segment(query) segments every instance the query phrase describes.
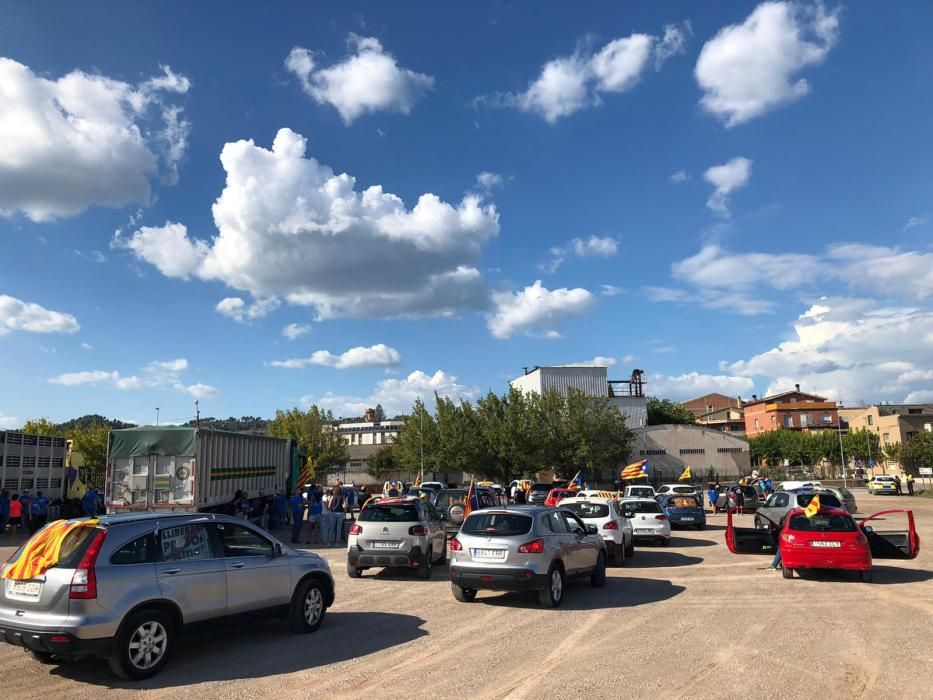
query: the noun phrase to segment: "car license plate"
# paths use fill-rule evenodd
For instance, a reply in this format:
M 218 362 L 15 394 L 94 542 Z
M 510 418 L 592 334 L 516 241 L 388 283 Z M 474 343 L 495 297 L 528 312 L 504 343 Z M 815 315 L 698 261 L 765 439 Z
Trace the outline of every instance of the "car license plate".
M 681 517 L 681 521 L 684 522 L 691 522 L 695 520 L 695 518 L 691 516 L 684 516 L 686 517 Z
M 837 548 L 841 547 L 841 541 L 812 541 L 811 544 L 813 547 L 826 548 Z
M 507 554 L 506 550 L 498 549 L 488 549 L 472 548 L 471 552 L 473 559 L 483 559 L 504 560 Z
M 15 595 L 38 598 L 42 589 L 42 582 L 22 581 L 13 581 L 10 592 Z
M 637 533 L 650 533 L 655 532 L 651 529 L 647 528 L 636 528 L 635 531 Z
M 373 549 L 397 549 L 401 543 L 399 541 L 373 541 L 371 545 Z

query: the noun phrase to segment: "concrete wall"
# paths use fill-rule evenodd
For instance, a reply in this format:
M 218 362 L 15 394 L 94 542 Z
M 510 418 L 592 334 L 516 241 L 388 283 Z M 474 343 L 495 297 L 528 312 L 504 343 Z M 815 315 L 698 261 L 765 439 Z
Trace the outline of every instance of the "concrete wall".
M 697 426 L 679 425 L 661 425 L 635 431 L 636 438 L 628 463 L 646 459 L 655 472 L 660 471 L 676 480 L 686 466 L 690 466 L 695 481 L 700 481 L 705 477 L 707 470 L 711 468 L 722 476 L 751 474 L 749 447 L 746 441 L 718 431 Z

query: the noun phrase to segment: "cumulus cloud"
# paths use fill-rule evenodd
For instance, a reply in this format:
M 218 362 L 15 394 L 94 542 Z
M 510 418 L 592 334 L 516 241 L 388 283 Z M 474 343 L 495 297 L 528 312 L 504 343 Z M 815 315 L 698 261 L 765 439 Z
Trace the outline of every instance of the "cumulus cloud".
M 482 171 L 476 177 L 476 189 L 488 196 L 495 190 L 503 187 L 509 179 L 498 173 L 486 171 Z
M 431 76 L 400 67 L 394 57 L 385 50 L 378 39 L 351 34 L 348 41 L 351 54 L 342 61 L 325 68 L 317 65 L 314 54 L 306 48 L 294 47 L 285 60 L 285 67 L 298 78 L 305 93 L 320 104 L 330 104 L 336 108 L 347 125 L 365 112 L 390 111 L 408 114 L 416 103 L 433 87 L 434 80 Z
M 218 390 L 206 384 L 185 385 L 182 379 L 182 374 L 190 366 L 185 358 L 164 361 L 154 361 L 143 367 L 140 375 L 123 375 L 119 371 L 91 370 L 65 373 L 48 379 L 48 383 L 69 387 L 85 385 L 102 386 L 110 386 L 119 390 L 128 391 L 146 389 L 168 389 L 188 393 L 196 398 L 215 396 L 219 394 Z
M 74 316 L 66 313 L 50 310 L 36 303 L 26 302 L 8 295 L 0 294 L 0 336 L 16 331 L 23 331 L 37 333 L 62 333 L 73 334 L 79 330 L 80 326 Z
M 798 76 L 803 69 L 822 63 L 837 40 L 841 8 L 829 11 L 819 2 L 813 5 L 793 2 L 763 2 L 742 23 L 724 27 L 703 46 L 695 67 L 695 77 L 703 93 L 700 104 L 709 112 L 731 127 L 748 121 L 780 106 L 795 101 L 808 93 L 811 88 L 807 80 Z
M 649 393 L 654 396 L 680 401 L 710 393 L 720 393 L 731 396 L 749 395 L 755 386 L 752 379 L 743 376 L 702 374 L 697 371 L 678 375 L 652 374 L 647 379 Z
M 86 342 L 81 342 L 80 347 L 84 350 L 89 351 L 93 349 L 92 345 Z
M 21 425 L 21 421 L 17 417 L 0 414 L 0 429 L 15 429 Z
M 684 170 L 678 170 L 669 177 L 670 182 L 678 184 L 682 183 L 690 179 L 689 174 Z
M 293 341 L 311 331 L 311 326 L 306 324 L 294 323 L 290 323 L 285 326 L 282 331 L 282 335 L 289 340 Z
M 604 94 L 627 92 L 638 83 L 654 58 L 655 68 L 659 70 L 667 59 L 683 51 L 689 24 L 666 26 L 662 37 L 638 33 L 611 41 L 596 51 L 581 46 L 573 55 L 555 58 L 544 65 L 538 77 L 521 93 L 504 93 L 478 98 L 476 103 L 516 108 L 526 112 L 538 114 L 551 124 L 582 109 L 599 105 Z
M 411 209 L 397 196 L 376 185 L 357 192 L 355 179 L 346 173 L 338 175 L 306 154 L 307 140 L 288 129 L 280 129 L 270 151 L 246 140 L 224 145 L 220 160 L 227 174 L 226 186 L 212 207 L 218 235 L 209 243 L 189 237 L 182 225 L 169 223 L 171 245 L 143 227 L 121 244 L 168 275 L 183 278 L 193 275 L 205 280 L 219 280 L 258 299 L 283 298 L 292 304 L 316 307 L 319 318 L 425 316 L 484 309 L 487 302 L 486 286 L 476 266 L 484 244 L 499 232 L 498 211 L 476 194 L 468 194 L 455 206 L 432 194 L 423 194 Z
M 351 348 L 341 354 L 337 355 L 325 350 L 315 351 L 310 357 L 273 361 L 269 363 L 271 367 L 290 368 L 302 368 L 312 365 L 318 365 L 332 367 L 338 369 L 346 369 L 366 367 L 391 367 L 400 365 L 402 361 L 400 353 L 395 349 L 381 343 L 368 347 L 359 346 Z
M 508 338 L 516 334 L 541 334 L 552 338 L 561 337 L 553 327 L 568 319 L 581 316 L 595 308 L 596 297 L 587 290 L 582 288 L 549 290 L 543 286 L 540 280 L 536 280 L 533 284 L 518 292 L 493 292 L 494 311 L 488 319 L 487 325 L 494 337 L 501 338 Z
M 913 307 L 887 306 L 873 300 L 858 298 L 835 297 L 822 299 L 803 312 L 794 323 L 788 340 L 747 359 L 721 365 L 733 375 L 766 380 L 768 394 L 791 389 L 798 382 L 806 390 L 851 405 L 861 400 L 903 402 L 916 400 L 918 392 L 933 390 L 931 359 L 933 355 L 933 311 Z
M 328 393 L 318 397 L 308 396 L 302 398 L 302 402 L 306 405 L 313 403 L 332 410 L 338 415 L 347 416 L 361 415 L 366 409 L 381 403 L 388 415 L 402 414 L 410 412 L 416 400 L 420 399 L 430 406 L 433 402 L 435 393 L 442 397 L 449 397 L 454 400 L 474 400 L 480 395 L 479 388 L 466 386 L 458 382 L 457 377 L 438 369 L 432 375 L 416 369 L 404 378 L 382 380 L 374 388 L 372 392 L 365 396 Z
M 721 216 L 727 217 L 731 214 L 728 204 L 728 197 L 732 192 L 745 186 L 750 180 L 752 161 L 743 157 L 736 157 L 724 164 L 710 167 L 704 174 L 704 179 L 714 186 L 714 190 L 707 202 L 707 207 Z
M 572 253 L 578 257 L 612 257 L 618 253 L 618 241 L 611 237 L 600 237 L 593 235 L 586 239 L 574 238 L 567 245 L 550 247 L 550 259 L 537 265 L 538 269 L 549 274 L 555 273 L 563 263 L 568 255 Z
M 190 124 L 182 118 L 182 109 L 170 99 L 190 90 L 190 81 L 163 65 L 163 74 L 136 85 L 77 70 L 55 79 L 40 77 L 24 64 L 0 56 L 0 215 L 8 216 L 20 211 L 33 221 L 40 222 L 75 215 L 93 205 L 122 206 L 131 203 L 149 204 L 153 179 L 161 177 L 170 183 L 177 180 L 178 165 L 184 155 Z
M 246 323 L 266 316 L 280 306 L 280 301 L 275 297 L 256 299 L 253 303 L 249 304 L 240 297 L 228 297 L 221 300 L 215 307 L 217 312 L 237 322 Z
M 182 384 L 175 385 L 174 389 L 187 393 L 197 399 L 214 398 L 219 395 L 220 392 L 215 387 L 205 384 L 198 383 L 186 386 Z
M 572 363 L 570 363 L 570 366 L 584 367 L 604 367 L 608 368 L 616 365 L 617 361 L 614 357 L 602 356 L 597 355 L 593 359 Z

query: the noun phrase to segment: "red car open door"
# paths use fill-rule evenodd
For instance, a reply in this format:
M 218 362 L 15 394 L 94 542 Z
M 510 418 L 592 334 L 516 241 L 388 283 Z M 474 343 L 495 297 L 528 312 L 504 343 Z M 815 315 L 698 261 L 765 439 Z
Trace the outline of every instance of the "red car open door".
M 731 553 L 739 554 L 774 554 L 776 550 L 776 543 L 771 529 L 747 528 L 736 527 L 733 525 L 732 508 L 727 511 L 726 543 Z
M 920 548 L 920 539 L 916 531 L 914 517 L 912 511 L 895 509 L 879 512 L 861 520 L 859 524 L 868 540 L 873 559 L 913 559 L 918 555 Z M 885 516 L 902 513 L 907 515 L 907 530 L 898 530 L 888 527 Z M 885 529 L 880 529 L 883 522 Z

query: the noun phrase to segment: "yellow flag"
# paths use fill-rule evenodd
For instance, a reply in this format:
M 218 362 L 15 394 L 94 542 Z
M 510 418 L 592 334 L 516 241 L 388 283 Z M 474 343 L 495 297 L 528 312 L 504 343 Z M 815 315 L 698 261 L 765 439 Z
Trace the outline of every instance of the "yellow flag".
M 680 481 L 691 481 L 692 477 L 691 471 L 689 466 L 686 466 L 685 469 L 679 478 Z
M 820 500 L 817 494 L 811 501 L 809 505 L 805 508 L 805 514 L 809 519 L 818 513 L 820 509 Z

